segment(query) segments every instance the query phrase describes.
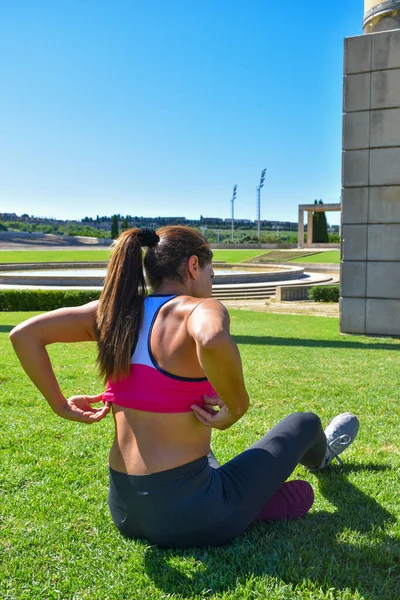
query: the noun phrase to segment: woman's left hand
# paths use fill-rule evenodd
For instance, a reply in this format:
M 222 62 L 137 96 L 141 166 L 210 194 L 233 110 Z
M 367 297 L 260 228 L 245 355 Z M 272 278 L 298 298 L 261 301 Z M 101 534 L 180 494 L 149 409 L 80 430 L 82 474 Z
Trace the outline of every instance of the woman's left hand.
M 102 419 L 106 417 L 110 410 L 110 402 L 105 402 L 104 406 L 98 408 L 91 406 L 101 401 L 103 394 L 100 394 L 95 396 L 81 395 L 73 396 L 68 399 L 58 414 L 62 417 L 69 420 L 81 422 L 89 424 L 101 421 Z
M 205 426 L 222 430 L 227 429 L 237 421 L 239 417 L 232 415 L 222 400 L 218 397 L 212 397 L 205 395 L 203 396 L 204 404 L 204 408 L 197 405 L 192 405 L 191 407 L 197 419 Z M 217 410 L 213 408 L 217 406 Z

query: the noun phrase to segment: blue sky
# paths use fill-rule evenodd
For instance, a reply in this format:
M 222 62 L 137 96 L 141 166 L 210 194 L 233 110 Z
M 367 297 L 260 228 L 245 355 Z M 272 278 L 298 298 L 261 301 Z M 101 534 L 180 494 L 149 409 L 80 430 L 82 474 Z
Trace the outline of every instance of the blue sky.
M 363 0 L 306 0 L 261 0 L 36 0 L 0 0 L 1 13 L 0 32 L 0 211 L 73 219 L 115 213 L 150 216 L 229 217 L 232 186 L 238 184 L 235 217 L 256 219 L 256 189 L 262 168 L 267 167 L 267 178 L 262 193 L 262 219 L 297 221 L 297 205 L 321 198 L 326 202 L 338 202 L 341 194 L 341 148 L 343 37 L 362 34 Z M 339 214 L 329 214 L 330 223 L 339 223 Z

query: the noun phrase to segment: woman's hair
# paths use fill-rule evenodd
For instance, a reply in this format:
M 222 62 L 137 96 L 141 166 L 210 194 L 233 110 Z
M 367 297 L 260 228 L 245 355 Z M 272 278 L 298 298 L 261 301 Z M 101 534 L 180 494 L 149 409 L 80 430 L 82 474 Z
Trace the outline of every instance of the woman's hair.
M 186 276 L 186 260 L 193 255 L 197 255 L 201 269 L 212 261 L 212 252 L 205 238 L 197 231 L 185 226 L 167 226 L 156 231 L 136 228 L 126 230 L 119 236 L 114 245 L 108 267 L 104 285 L 100 298 L 97 314 L 98 360 L 100 375 L 106 380 L 111 376 L 115 379 L 127 377 L 130 371 L 130 358 L 137 341 L 143 317 L 144 299 L 147 293 L 143 264 L 146 272 L 147 281 L 152 288 L 158 285 L 166 278 L 184 283 Z M 147 247 L 143 259 L 142 246 Z

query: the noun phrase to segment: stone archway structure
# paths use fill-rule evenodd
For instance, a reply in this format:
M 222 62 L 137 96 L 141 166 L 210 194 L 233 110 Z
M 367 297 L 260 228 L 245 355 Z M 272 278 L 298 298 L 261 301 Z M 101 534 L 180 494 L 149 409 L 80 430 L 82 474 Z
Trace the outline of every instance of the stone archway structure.
M 299 205 L 298 230 L 298 248 L 311 247 L 313 246 L 312 241 L 313 227 L 312 212 L 321 212 L 342 211 L 342 206 L 340 202 L 336 204 L 307 204 Z M 307 241 L 304 245 L 304 212 L 307 211 Z

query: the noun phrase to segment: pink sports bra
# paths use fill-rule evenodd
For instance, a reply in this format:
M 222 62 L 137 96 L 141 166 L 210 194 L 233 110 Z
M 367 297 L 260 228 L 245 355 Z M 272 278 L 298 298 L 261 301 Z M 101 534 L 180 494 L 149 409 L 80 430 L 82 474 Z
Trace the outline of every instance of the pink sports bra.
M 171 374 L 161 368 L 157 363 L 151 351 L 151 334 L 157 315 L 164 304 L 177 296 L 150 295 L 145 298 L 143 323 L 138 338 L 136 346 L 131 358 L 130 374 L 128 378 L 114 381 L 110 377 L 102 400 L 112 402 L 120 406 L 148 412 L 169 413 L 175 413 L 190 412 L 192 404 L 204 405 L 203 395 L 213 396 L 217 395 L 207 378 L 187 378 Z

